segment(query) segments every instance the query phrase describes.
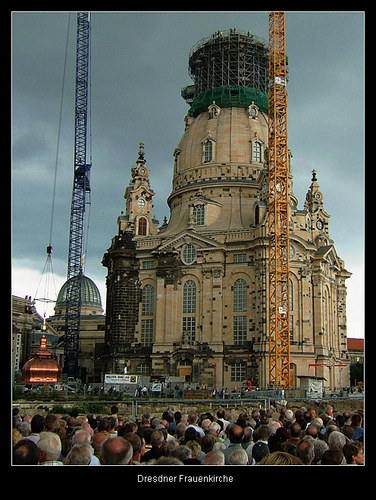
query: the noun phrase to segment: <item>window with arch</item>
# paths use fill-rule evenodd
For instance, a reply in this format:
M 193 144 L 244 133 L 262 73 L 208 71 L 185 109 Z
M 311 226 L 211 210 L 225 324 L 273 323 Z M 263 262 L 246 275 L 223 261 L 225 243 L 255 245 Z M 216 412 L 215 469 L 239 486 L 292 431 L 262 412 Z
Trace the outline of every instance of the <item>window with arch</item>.
M 213 160 L 213 143 L 209 139 L 204 142 L 204 163 L 209 162 Z
M 141 342 L 142 346 L 151 346 L 154 340 L 154 288 L 151 284 L 146 284 L 142 291 L 142 309 L 141 330 Z
M 143 288 L 142 293 L 142 315 L 146 316 L 150 316 L 154 314 L 154 288 L 152 285 L 148 284 Z
M 204 225 L 205 223 L 205 205 L 203 204 L 198 205 L 194 206 L 193 210 L 193 214 L 195 221 L 196 225 Z
M 145 217 L 140 217 L 138 221 L 138 235 L 146 235 L 147 233 L 147 221 Z
M 186 313 L 195 313 L 196 311 L 196 284 L 193 280 L 189 280 L 185 283 L 183 291 L 183 314 Z
M 234 345 L 244 345 L 247 340 L 247 323 L 248 319 L 247 314 L 247 282 L 243 279 L 239 279 L 235 281 L 233 288 L 233 309 L 234 313 L 244 313 L 242 314 L 237 314 L 233 316 L 233 337 Z
M 189 280 L 184 284 L 183 293 L 183 318 L 182 331 L 183 343 L 186 343 L 190 345 L 194 344 L 196 337 L 196 299 L 197 289 L 196 284 L 193 280 Z

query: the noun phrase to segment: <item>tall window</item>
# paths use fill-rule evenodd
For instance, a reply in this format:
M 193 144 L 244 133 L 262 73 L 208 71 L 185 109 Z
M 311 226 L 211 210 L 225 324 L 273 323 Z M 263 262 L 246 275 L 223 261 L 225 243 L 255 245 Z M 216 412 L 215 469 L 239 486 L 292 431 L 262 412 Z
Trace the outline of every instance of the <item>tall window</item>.
M 243 279 L 238 279 L 235 283 L 233 289 L 234 292 L 233 299 L 234 312 L 247 312 L 247 282 Z
M 138 221 L 138 235 L 146 235 L 147 233 L 147 222 L 146 218 L 142 217 L 140 217 Z
M 154 288 L 152 285 L 148 284 L 143 288 L 142 293 L 142 315 L 146 316 L 150 316 L 154 314 Z
M 246 343 L 247 339 L 247 316 L 234 316 L 233 321 L 233 329 L 234 341 L 234 345 L 242 345 Z
M 204 225 L 205 223 L 205 205 L 203 204 L 199 204 L 201 205 L 196 205 L 193 209 L 193 217 L 194 215 L 196 225 Z
M 261 162 L 261 143 L 257 141 L 256 140 L 253 144 L 253 161 L 256 162 Z
M 193 280 L 189 280 L 185 283 L 183 293 L 183 314 L 186 313 L 195 313 L 196 311 L 196 285 L 194 281 Z
M 204 162 L 208 162 L 212 161 L 213 157 L 213 143 L 209 140 L 207 140 L 204 144 Z
M 184 284 L 183 295 L 183 317 L 182 334 L 184 343 L 193 344 L 196 338 L 196 285 L 193 280 L 189 280 Z
M 246 343 L 247 339 L 247 321 L 248 317 L 246 313 L 247 313 L 247 282 L 243 279 L 237 279 L 233 287 L 233 313 L 244 313 L 242 314 L 238 314 L 233 316 L 233 337 L 234 345 L 242 345 Z
M 151 346 L 154 340 L 154 287 L 149 284 L 143 288 L 142 293 L 142 309 L 141 330 L 141 344 L 144 346 Z

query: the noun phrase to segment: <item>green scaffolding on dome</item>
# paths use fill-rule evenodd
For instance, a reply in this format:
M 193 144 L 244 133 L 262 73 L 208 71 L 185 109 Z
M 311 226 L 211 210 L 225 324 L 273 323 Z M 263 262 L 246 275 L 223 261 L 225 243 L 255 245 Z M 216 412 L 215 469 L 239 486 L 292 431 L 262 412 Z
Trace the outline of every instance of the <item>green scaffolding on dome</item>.
M 268 98 L 265 93 L 258 89 L 241 86 L 223 86 L 205 90 L 195 97 L 189 110 L 189 115 L 195 117 L 199 114 L 208 110 L 208 107 L 214 102 L 220 107 L 247 107 L 253 103 L 264 113 L 268 113 Z

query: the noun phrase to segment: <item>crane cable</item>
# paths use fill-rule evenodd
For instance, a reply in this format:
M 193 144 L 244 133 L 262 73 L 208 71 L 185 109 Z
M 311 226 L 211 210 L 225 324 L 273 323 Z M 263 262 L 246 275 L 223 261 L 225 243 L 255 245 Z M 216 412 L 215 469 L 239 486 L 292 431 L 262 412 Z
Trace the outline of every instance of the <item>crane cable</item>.
M 49 280 L 48 275 L 51 274 L 53 281 L 54 279 L 52 264 L 52 243 L 53 223 L 55 206 L 56 190 L 57 169 L 58 163 L 60 142 L 62 114 L 66 71 L 68 47 L 70 23 L 71 14 L 69 13 L 68 17 L 65 50 L 63 70 L 61 94 L 60 98 L 59 119 L 58 123 L 57 142 L 55 161 L 54 172 L 53 190 L 51 206 L 51 216 L 50 221 L 48 245 L 46 249 L 47 253 L 46 261 L 42 273 L 35 295 L 35 300 L 43 302 L 47 304 L 55 301 L 48 298 L 49 292 Z M 46 273 L 46 281 L 44 293 L 44 297 L 38 299 L 37 296 L 42 279 Z M 45 304 L 44 317 L 46 316 L 46 306 Z M 55 283 L 54 282 L 55 297 L 56 293 Z

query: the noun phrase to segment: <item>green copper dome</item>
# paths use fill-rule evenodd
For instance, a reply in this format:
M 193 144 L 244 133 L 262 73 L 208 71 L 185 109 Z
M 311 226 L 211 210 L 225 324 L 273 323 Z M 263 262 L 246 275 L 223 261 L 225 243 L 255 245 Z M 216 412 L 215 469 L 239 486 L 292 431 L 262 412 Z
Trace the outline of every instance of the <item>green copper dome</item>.
M 82 308 L 93 308 L 102 309 L 101 297 L 98 289 L 94 282 L 86 276 L 82 276 L 82 280 L 81 297 L 82 300 L 81 305 Z M 68 284 L 69 280 L 64 283 L 64 284 L 61 288 L 57 297 L 55 309 L 61 309 L 66 307 L 66 300 Z M 78 277 L 73 277 L 74 280 L 78 279 Z

